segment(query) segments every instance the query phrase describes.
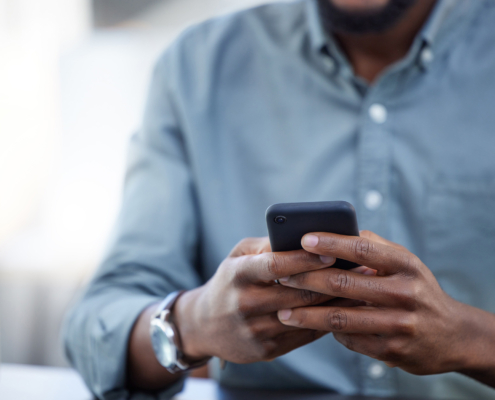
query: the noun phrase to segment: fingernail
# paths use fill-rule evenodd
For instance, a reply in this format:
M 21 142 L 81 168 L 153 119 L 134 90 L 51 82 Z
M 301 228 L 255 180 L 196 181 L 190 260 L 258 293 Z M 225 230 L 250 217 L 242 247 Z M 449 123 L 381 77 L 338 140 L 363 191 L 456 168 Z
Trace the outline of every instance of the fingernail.
M 363 272 L 363 275 L 375 276 L 377 273 L 377 271 L 373 269 L 368 269 Z
M 337 260 L 333 257 L 329 256 L 320 256 L 320 260 L 321 260 L 323 264 L 332 264 Z
M 319 239 L 317 236 L 313 235 L 305 235 L 303 241 L 303 245 L 307 247 L 316 247 L 319 241 Z
M 290 278 L 290 276 L 285 277 L 281 278 L 279 280 L 280 283 L 288 283 L 288 282 Z
M 279 318 L 281 321 L 285 321 L 289 320 L 292 313 L 292 310 L 290 309 L 282 309 L 284 310 L 279 310 L 278 313 Z

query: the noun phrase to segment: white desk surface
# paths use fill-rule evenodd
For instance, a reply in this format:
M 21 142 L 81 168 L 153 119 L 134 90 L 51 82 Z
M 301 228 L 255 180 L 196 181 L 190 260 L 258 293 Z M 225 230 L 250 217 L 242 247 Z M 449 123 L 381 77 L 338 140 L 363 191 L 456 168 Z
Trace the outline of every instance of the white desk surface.
M 0 365 L 0 400 L 92 400 L 91 394 L 80 377 L 74 370 L 63 368 L 59 368 L 6 364 Z M 185 390 L 176 397 L 175 400 L 217 400 L 217 385 L 213 380 L 189 378 L 186 382 Z

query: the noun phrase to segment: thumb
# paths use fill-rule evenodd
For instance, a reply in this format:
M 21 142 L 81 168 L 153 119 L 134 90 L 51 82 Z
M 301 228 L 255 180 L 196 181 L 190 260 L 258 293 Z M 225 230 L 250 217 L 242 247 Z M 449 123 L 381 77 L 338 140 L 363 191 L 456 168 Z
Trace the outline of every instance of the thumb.
M 407 250 L 405 247 L 398 244 L 394 242 L 388 240 L 371 231 L 366 230 L 362 230 L 361 232 L 360 230 L 360 236 L 381 244 L 387 245 L 400 250 Z
M 270 242 L 268 237 L 257 237 L 255 238 L 246 238 L 240 241 L 233 249 L 229 255 L 229 257 L 240 257 L 246 255 L 253 255 L 271 252 L 271 247 Z

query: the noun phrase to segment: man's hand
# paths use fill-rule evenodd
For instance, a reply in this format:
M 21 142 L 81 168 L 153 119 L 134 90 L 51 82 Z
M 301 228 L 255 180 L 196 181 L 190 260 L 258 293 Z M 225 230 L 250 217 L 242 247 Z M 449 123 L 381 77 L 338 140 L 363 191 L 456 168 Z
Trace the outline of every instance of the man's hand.
M 311 291 L 291 288 L 276 284 L 275 279 L 290 275 L 326 268 L 335 262 L 335 258 L 315 255 L 304 250 L 272 254 L 268 238 L 255 238 L 241 241 L 219 267 L 215 274 L 205 285 L 185 293 L 178 299 L 174 307 L 174 319 L 182 341 L 182 349 L 189 362 L 213 356 L 237 363 L 246 363 L 272 359 L 310 342 L 329 332 L 310 329 L 302 329 L 284 325 L 277 319 L 277 311 L 281 309 L 303 307 L 322 303 L 348 307 L 362 303 Z M 150 319 L 158 304 L 153 304 L 141 313 L 132 330 L 129 342 L 128 357 L 128 386 L 151 391 L 163 389 L 179 379 L 181 374 L 171 374 L 158 363 L 152 347 L 149 332 Z M 364 266 L 354 269 L 360 273 L 374 273 Z
M 349 349 L 386 362 L 390 366 L 397 366 L 411 373 L 421 375 L 456 371 L 463 372 L 487 383 L 493 385 L 495 381 L 495 376 L 485 372 L 494 367 L 493 342 L 495 335 L 494 315 L 458 302 L 447 295 L 440 287 L 431 271 L 413 254 L 403 247 L 388 241 L 371 232 L 363 231 L 360 238 L 326 233 L 307 234 L 302 240 L 304 249 L 315 254 L 350 260 L 376 270 L 375 277 L 332 268 L 294 275 L 280 279 L 281 285 L 366 302 L 362 307 L 306 307 L 281 310 L 278 314 L 280 321 L 288 326 L 332 332 L 337 340 Z
M 184 354 L 193 359 L 214 356 L 237 363 L 248 363 L 272 359 L 321 337 L 328 332 L 312 328 L 302 329 L 284 325 L 277 319 L 277 311 L 286 308 L 294 308 L 318 304 L 331 299 L 335 296 L 318 293 L 310 290 L 300 290 L 275 284 L 274 280 L 290 275 L 326 268 L 336 262 L 334 257 L 321 257 L 303 250 L 272 254 L 268 238 L 254 238 L 241 241 L 219 267 L 215 275 L 204 285 L 181 296 L 177 302 L 174 313 L 183 344 Z

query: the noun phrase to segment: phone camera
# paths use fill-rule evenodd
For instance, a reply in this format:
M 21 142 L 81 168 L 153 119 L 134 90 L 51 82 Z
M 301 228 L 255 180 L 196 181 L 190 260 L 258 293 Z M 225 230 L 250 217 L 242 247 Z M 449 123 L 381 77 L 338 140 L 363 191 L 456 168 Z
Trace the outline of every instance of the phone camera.
M 284 216 L 278 216 L 274 218 L 274 222 L 278 224 L 282 224 L 286 222 L 287 218 Z

